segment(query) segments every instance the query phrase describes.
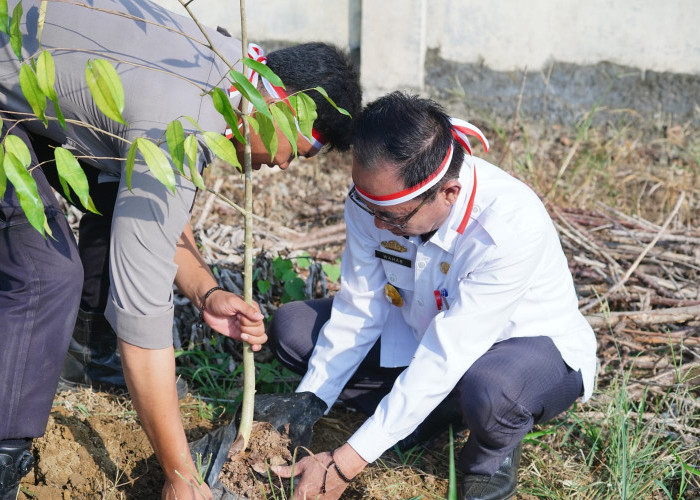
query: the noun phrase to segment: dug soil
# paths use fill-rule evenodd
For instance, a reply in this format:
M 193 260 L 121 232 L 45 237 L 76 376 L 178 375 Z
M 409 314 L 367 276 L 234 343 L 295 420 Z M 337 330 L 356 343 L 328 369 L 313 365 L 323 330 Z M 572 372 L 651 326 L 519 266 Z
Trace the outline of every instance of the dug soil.
M 291 465 L 293 456 L 289 449 L 290 441 L 286 435 L 281 434 L 267 422 L 254 422 L 252 429 L 248 449 L 238 452 L 233 447 L 224 465 L 218 478 L 229 491 L 244 494 L 250 500 L 265 500 L 269 498 L 276 498 L 275 494 L 280 490 L 288 492 L 286 483 L 282 482 L 270 473 L 270 467 L 281 465 Z

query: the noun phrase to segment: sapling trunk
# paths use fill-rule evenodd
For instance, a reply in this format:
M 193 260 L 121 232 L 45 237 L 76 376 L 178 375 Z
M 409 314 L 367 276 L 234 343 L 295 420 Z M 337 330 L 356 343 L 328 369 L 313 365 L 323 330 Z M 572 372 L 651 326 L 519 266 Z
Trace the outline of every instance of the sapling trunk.
M 253 213 L 252 180 L 252 167 L 250 137 L 250 126 L 244 115 L 242 120 L 243 132 L 246 142 L 244 149 L 245 195 L 244 203 L 245 211 L 244 217 L 245 225 L 244 241 L 245 245 L 244 252 L 244 299 L 247 303 L 252 304 L 252 260 L 253 246 L 252 235 Z M 254 408 L 255 378 L 254 356 L 251 346 L 243 342 L 243 375 L 244 385 L 241 412 L 241 420 L 239 425 L 238 434 L 243 440 L 243 449 L 247 448 L 252 428 Z M 247 56 L 247 31 L 245 7 L 245 0 L 240 0 L 241 37 L 242 51 L 243 57 Z M 248 102 L 243 96 L 240 108 L 245 115 L 247 115 Z

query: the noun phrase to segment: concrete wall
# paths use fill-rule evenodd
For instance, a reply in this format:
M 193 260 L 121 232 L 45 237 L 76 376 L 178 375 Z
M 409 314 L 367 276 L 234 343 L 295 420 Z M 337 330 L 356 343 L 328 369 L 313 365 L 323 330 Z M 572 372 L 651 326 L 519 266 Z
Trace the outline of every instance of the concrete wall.
M 647 70 L 700 74 L 700 0 L 671 0 L 667 2 L 652 0 L 506 0 L 488 2 L 472 0 L 248 0 L 247 5 L 248 32 L 250 40 L 295 42 L 322 40 L 349 49 L 360 49 L 362 82 L 368 99 L 395 88 L 423 90 L 425 53 L 428 48 L 437 48 L 442 59 L 461 63 L 482 63 L 493 70 L 538 70 L 553 61 L 580 64 L 591 64 L 606 61 Z M 239 32 L 238 2 L 234 0 L 195 0 L 191 5 L 206 24 L 225 26 L 234 35 Z M 156 0 L 161 4 L 174 10 L 181 9 L 176 0 Z

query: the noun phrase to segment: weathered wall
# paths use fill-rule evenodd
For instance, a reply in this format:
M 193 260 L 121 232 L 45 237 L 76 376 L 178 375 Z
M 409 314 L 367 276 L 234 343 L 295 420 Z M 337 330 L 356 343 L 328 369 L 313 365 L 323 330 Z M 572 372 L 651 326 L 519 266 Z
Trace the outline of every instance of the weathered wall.
M 674 0 L 663 3 L 653 0 L 507 0 L 492 2 L 468 0 L 247 0 L 248 33 L 251 40 L 273 42 L 326 41 L 351 50 L 359 49 L 361 78 L 367 100 L 397 88 L 423 92 L 426 88 L 426 52 L 430 49 L 443 61 L 483 67 L 496 71 L 545 72 L 552 62 L 585 65 L 607 62 L 640 70 L 643 77 L 645 71 L 700 75 L 700 0 Z M 234 0 L 195 0 L 192 5 L 205 24 L 225 26 L 234 36 L 239 32 L 238 2 Z M 157 0 L 161 5 L 182 11 L 176 0 Z

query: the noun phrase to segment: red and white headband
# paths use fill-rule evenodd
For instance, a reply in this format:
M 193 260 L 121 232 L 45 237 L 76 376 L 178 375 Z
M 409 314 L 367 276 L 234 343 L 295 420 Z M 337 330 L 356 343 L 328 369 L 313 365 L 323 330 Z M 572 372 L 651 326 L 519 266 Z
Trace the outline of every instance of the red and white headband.
M 355 186 L 356 191 L 365 199 L 375 205 L 380 206 L 391 206 L 406 202 L 417 197 L 437 184 L 444 176 L 448 170 L 452 159 L 453 151 L 453 144 L 451 144 L 442 162 L 435 172 L 426 179 L 416 185 L 392 194 L 379 196 L 372 195 Z M 476 137 L 481 141 L 485 151 L 488 151 L 489 145 L 488 141 L 482 132 L 475 126 L 463 120 L 450 118 L 453 138 L 463 146 L 467 154 L 471 156 L 472 152 L 469 141 L 467 137 L 469 135 Z
M 284 100 L 291 109 L 291 105 L 287 99 L 288 95 L 282 87 L 275 86 L 263 76 L 249 68 L 250 74 L 248 78 L 253 87 L 257 87 L 259 79 L 261 80 L 268 94 L 272 97 L 277 99 Z M 312 128 L 312 137 L 307 137 L 300 132 L 298 121 L 295 119 L 297 129 L 302 137 L 317 151 L 321 149 L 325 143 L 321 134 Z M 258 44 L 250 43 L 248 47 L 248 57 L 262 64 L 267 64 L 267 58 L 264 54 L 264 50 Z M 232 98 L 240 94 L 234 85 L 231 85 L 229 92 L 229 97 Z M 225 136 L 230 139 L 233 137 L 231 129 L 226 129 Z M 253 104 L 248 102 L 248 113 L 253 112 Z

